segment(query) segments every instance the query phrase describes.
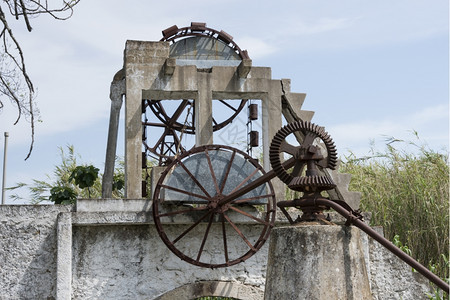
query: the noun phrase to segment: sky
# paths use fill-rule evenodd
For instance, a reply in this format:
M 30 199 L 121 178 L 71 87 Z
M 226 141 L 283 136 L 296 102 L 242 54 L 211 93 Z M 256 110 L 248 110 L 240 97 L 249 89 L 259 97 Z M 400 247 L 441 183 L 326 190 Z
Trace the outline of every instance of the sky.
M 368 155 L 372 142 L 381 150 L 387 137 L 417 141 L 412 132 L 417 132 L 422 143 L 437 151 L 448 151 L 449 140 L 449 3 L 444 0 L 390 0 L 368 1 L 353 0 L 293 1 L 279 0 L 239 1 L 235 0 L 149 1 L 128 0 L 92 1 L 80 1 L 69 20 L 59 21 L 45 15 L 31 19 L 32 32 L 28 32 L 22 19 L 9 18 L 10 25 L 23 49 L 28 72 L 37 90 L 37 103 L 43 120 L 36 125 L 35 145 L 31 157 L 26 161 L 30 140 L 29 125 L 24 118 L 18 125 L 13 125 L 17 112 L 13 106 L 6 104 L 0 115 L 0 164 L 3 168 L 5 132 L 9 132 L 6 168 L 6 187 L 12 186 L 19 182 L 31 183 L 32 179 L 46 180 L 60 162 L 60 149 L 73 144 L 80 163 L 93 164 L 103 172 L 104 166 L 110 107 L 109 90 L 113 76 L 123 66 L 123 52 L 126 40 L 158 41 L 162 37 L 161 31 L 173 25 L 180 27 L 189 26 L 191 22 L 206 22 L 208 27 L 226 31 L 242 49 L 247 49 L 254 66 L 272 67 L 272 79 L 291 78 L 291 92 L 307 93 L 302 109 L 316 111 L 313 122 L 325 127 L 334 140 L 340 156 L 348 155 L 350 150 L 358 156 Z M 119 135 L 118 155 L 124 155 L 123 131 Z M 11 192 L 5 191 L 6 204 L 27 203 L 9 199 Z

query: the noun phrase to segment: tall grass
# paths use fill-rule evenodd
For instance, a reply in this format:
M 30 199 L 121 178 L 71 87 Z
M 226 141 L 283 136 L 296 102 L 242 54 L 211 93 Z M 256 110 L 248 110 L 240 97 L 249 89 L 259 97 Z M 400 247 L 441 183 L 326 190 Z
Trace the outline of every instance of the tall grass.
M 362 192 L 361 209 L 372 213 L 372 225 L 380 225 L 384 227 L 385 236 L 392 241 L 396 240 L 411 250 L 412 257 L 431 269 L 440 277 L 448 280 L 449 274 L 448 266 L 449 250 L 449 167 L 448 152 L 442 153 L 431 150 L 427 147 L 408 142 L 408 151 L 400 150 L 402 141 L 391 139 L 383 152 L 377 152 L 372 149 L 372 155 L 368 157 L 358 158 L 353 154 L 346 156 L 340 168 L 340 172 L 353 174 L 349 189 Z

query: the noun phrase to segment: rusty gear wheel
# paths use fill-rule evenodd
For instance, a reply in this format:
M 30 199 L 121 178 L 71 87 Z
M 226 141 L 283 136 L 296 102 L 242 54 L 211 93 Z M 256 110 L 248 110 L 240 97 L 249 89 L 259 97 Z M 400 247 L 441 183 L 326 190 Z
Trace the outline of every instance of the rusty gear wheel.
M 277 132 L 272 141 L 270 148 L 270 161 L 274 171 L 279 178 L 292 189 L 297 191 L 308 192 L 326 190 L 336 187 L 330 178 L 320 173 L 317 167 L 324 168 L 335 169 L 337 165 L 337 154 L 334 142 L 324 128 L 309 122 L 297 121 L 283 127 Z M 283 167 L 281 163 L 285 154 L 294 157 L 297 161 L 292 170 L 288 170 Z M 298 139 L 298 134 L 304 139 L 300 146 L 295 146 L 288 143 L 286 139 L 290 134 L 294 134 Z M 322 147 L 322 143 L 327 151 L 326 155 L 321 153 Z

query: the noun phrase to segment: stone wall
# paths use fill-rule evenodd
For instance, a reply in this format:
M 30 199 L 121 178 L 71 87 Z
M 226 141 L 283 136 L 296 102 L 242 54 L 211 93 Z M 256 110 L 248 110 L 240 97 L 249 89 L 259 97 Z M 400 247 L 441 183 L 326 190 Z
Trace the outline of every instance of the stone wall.
M 178 299 L 193 298 L 205 293 L 218 296 L 233 296 L 238 299 L 262 299 L 265 280 L 269 241 L 265 244 L 261 250 L 245 262 L 228 268 L 212 269 L 201 268 L 185 263 L 171 253 L 159 238 L 149 212 L 75 212 L 72 206 L 0 206 L 0 299 L 156 299 L 169 299 L 176 294 Z M 412 272 L 411 268 L 374 241 L 362 234 L 366 263 L 373 299 L 423 299 L 431 292 L 428 282 L 420 274 Z

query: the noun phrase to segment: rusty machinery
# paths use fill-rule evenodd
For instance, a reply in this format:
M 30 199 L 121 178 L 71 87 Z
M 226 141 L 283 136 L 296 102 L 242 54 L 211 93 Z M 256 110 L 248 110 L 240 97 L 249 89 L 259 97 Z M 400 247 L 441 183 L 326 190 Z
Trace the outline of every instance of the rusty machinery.
M 167 167 L 160 179 L 155 190 L 153 202 L 153 216 L 157 230 L 163 241 L 173 253 L 183 260 L 198 266 L 211 268 L 226 267 L 245 261 L 260 249 L 269 236 L 270 230 L 274 226 L 276 203 L 270 180 L 277 176 L 291 188 L 303 192 L 303 196 L 298 199 L 277 202 L 291 224 L 308 221 L 323 221 L 325 217 L 322 211 L 333 209 L 347 219 L 346 225 L 354 224 L 447 293 L 450 291 L 448 284 L 383 237 L 362 221 L 362 216 L 343 201 L 330 200 L 322 196 L 321 192 L 334 188 L 333 180 L 320 172 L 325 168 L 335 169 L 337 162 L 337 155 L 334 143 L 324 128 L 309 122 L 298 121 L 287 125 L 280 129 L 273 139 L 270 148 L 270 158 L 273 169 L 266 173 L 256 161 L 241 151 L 228 146 L 212 145 L 196 147 L 180 156 Z M 213 224 L 221 225 L 221 235 L 213 245 L 222 258 L 220 262 L 211 263 L 211 257 L 203 257 L 204 248 L 208 241 L 210 230 Z M 238 215 L 260 225 L 260 233 L 258 239 L 250 241 L 245 234 L 245 228 L 240 228 L 238 223 L 231 219 Z M 228 237 L 231 231 L 238 235 L 245 245 L 239 255 L 231 259 Z M 290 144 L 286 138 L 293 133 L 300 133 L 304 141 L 299 145 Z M 304 214 L 296 220 L 292 220 L 285 207 L 299 208 Z M 180 203 L 170 203 L 170 196 L 168 192 L 174 192 L 185 196 L 185 200 Z M 238 176 L 232 170 L 243 166 L 248 166 L 250 174 L 246 177 Z M 184 229 L 169 237 L 168 233 L 175 223 L 185 225 Z M 198 235 L 200 243 L 196 246 L 184 238 L 190 234 Z M 185 182 L 188 177 L 189 190 L 180 189 L 178 185 L 180 179 Z M 214 183 L 212 188 L 204 182 L 207 178 Z M 249 211 L 247 205 L 254 205 L 259 209 Z M 290 156 L 282 163 L 285 152 Z M 204 178 L 198 178 L 198 174 L 203 174 Z M 176 178 L 167 180 L 168 174 L 173 174 L 168 178 Z M 262 185 L 267 187 L 258 190 Z
M 157 231 L 168 248 L 181 259 L 196 266 L 211 268 L 229 267 L 244 261 L 256 253 L 267 240 L 275 221 L 277 205 L 291 224 L 311 221 L 329 223 L 329 219 L 323 214 L 325 210 L 333 209 L 347 219 L 346 225 L 353 224 L 361 229 L 442 289 L 448 293 L 449 285 L 398 248 L 362 221 L 362 216 L 343 201 L 329 199 L 321 194 L 326 191 L 334 188 L 335 184 L 323 170 L 328 169 L 335 169 L 338 163 L 336 148 L 333 141 L 324 128 L 309 122 L 298 120 L 281 128 L 272 139 L 269 156 L 273 170 L 266 172 L 255 158 L 242 151 L 226 145 L 205 145 L 182 151 L 176 157 L 155 147 L 151 150 L 163 159 L 159 163 L 167 166 L 157 182 L 153 196 L 153 216 Z M 167 114 L 161 101 L 145 100 L 146 104 L 161 122 L 158 126 L 166 128 L 158 143 L 163 143 L 166 135 L 183 131 L 191 134 L 195 132 L 195 127 L 178 121 L 182 111 L 192 106 L 191 100 L 183 100 L 172 115 Z M 206 35 L 230 42 L 229 36 L 225 33 L 209 29 L 201 23 L 192 23 L 190 27 L 179 29 L 175 26 L 163 31 L 163 40 L 170 41 L 182 36 L 195 35 Z M 298 199 L 276 202 L 274 190 L 270 181 L 276 176 L 290 188 L 302 194 Z M 219 130 L 229 123 L 245 105 L 246 99 L 238 107 L 223 123 L 214 123 L 215 130 Z M 291 216 L 293 208 L 301 210 L 303 214 L 294 220 Z M 234 49 L 241 57 L 249 55 L 234 44 Z M 250 235 L 258 238 L 248 238 L 247 231 L 258 230 Z M 231 240 L 241 242 L 230 247 Z M 212 234 L 212 226 L 216 226 L 215 234 Z M 177 149 L 181 149 L 182 145 L 176 144 Z
M 172 109 L 173 112 L 169 113 L 166 108 L 169 102 L 162 100 L 144 99 L 142 104 L 143 114 L 149 109 L 158 120 L 151 122 L 146 117 L 143 121 L 144 128 L 143 133 L 144 146 L 146 153 L 145 158 L 150 157 L 157 160 L 157 164 L 161 166 L 167 165 L 172 161 L 174 157 L 186 151 L 180 137 L 183 134 L 195 134 L 195 126 L 194 99 L 182 99 L 175 104 L 176 108 Z M 174 43 L 179 40 L 191 37 L 205 37 L 220 41 L 227 45 L 240 59 L 249 59 L 247 51 L 242 49 L 233 41 L 233 37 L 222 30 L 220 31 L 207 27 L 206 23 L 192 22 L 191 26 L 179 28 L 175 25 L 168 28 L 162 32 L 163 38 L 159 41 L 164 41 Z M 235 103 L 237 101 L 218 100 L 221 106 L 220 110 L 224 112 L 225 116 L 220 119 L 212 118 L 213 126 L 213 131 L 217 131 L 223 128 L 232 122 L 236 117 L 246 106 L 248 99 L 243 99 Z M 163 132 L 156 141 L 150 142 L 147 136 L 147 128 L 163 128 Z

